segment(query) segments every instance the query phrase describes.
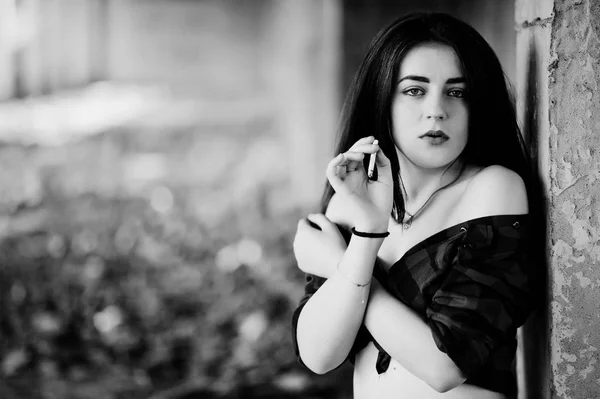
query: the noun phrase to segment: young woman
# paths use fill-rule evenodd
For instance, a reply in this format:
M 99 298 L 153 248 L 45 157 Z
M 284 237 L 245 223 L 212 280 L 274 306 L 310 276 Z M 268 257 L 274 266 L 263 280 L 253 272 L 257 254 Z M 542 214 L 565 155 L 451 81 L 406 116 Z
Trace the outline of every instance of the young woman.
M 354 364 L 354 398 L 515 398 L 517 390 L 514 368 L 517 328 L 524 323 L 532 305 L 530 240 L 534 226 L 531 210 L 535 200 L 531 167 L 516 120 L 513 104 L 500 63 L 487 42 L 468 25 L 445 14 L 419 13 L 400 18 L 378 34 L 361 66 L 347 100 L 336 155 L 326 168 L 328 183 L 323 198 L 323 214 L 312 214 L 300 221 L 293 247 L 300 269 L 307 273 L 306 293 L 293 317 L 294 340 L 299 361 L 319 375 L 334 369 L 348 359 Z M 376 154 L 376 178 L 368 179 L 366 170 L 370 154 Z

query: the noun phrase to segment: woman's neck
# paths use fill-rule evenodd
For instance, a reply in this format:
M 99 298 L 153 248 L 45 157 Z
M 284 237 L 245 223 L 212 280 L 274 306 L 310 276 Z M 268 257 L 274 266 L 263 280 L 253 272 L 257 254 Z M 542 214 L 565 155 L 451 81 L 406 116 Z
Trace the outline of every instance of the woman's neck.
M 454 162 L 453 164 L 434 169 L 424 168 L 417 166 L 406 158 L 403 154 L 399 153 L 400 172 L 400 176 L 404 189 L 405 209 L 411 214 L 415 213 L 437 190 L 452 183 L 456 180 L 461 169 L 461 162 Z

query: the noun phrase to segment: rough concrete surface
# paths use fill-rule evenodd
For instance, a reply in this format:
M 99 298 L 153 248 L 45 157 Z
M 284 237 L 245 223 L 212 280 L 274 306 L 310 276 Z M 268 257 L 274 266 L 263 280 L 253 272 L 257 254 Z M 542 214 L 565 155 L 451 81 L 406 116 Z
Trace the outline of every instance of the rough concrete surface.
M 552 28 L 551 63 L 548 67 L 549 76 L 550 158 L 550 202 L 549 215 L 551 222 L 551 279 L 552 283 L 551 324 L 551 397 L 565 399 L 600 397 L 600 368 L 598 363 L 600 343 L 600 267 L 600 213 L 598 209 L 600 197 L 600 164 L 598 130 L 600 126 L 600 95 L 598 91 L 600 76 L 600 3 L 594 0 L 555 1 Z

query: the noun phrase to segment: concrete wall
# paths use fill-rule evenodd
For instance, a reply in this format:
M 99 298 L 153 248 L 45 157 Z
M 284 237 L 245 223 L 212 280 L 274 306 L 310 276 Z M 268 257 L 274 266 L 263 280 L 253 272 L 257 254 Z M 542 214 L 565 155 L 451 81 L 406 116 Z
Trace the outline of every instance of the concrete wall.
M 548 194 L 549 248 L 549 346 L 546 353 L 540 352 L 539 364 L 543 369 L 549 357 L 547 378 L 528 379 L 530 397 L 571 399 L 599 397 L 600 389 L 600 369 L 598 363 L 600 343 L 600 312 L 598 288 L 600 284 L 600 250 L 597 244 L 600 238 L 600 215 L 598 208 L 600 197 L 600 159 L 597 154 L 599 141 L 597 131 L 600 127 L 600 98 L 597 91 L 600 80 L 600 4 L 593 0 L 562 1 L 542 0 L 517 0 L 516 19 L 518 28 L 518 79 L 522 120 L 529 124 L 530 133 L 537 136 L 538 158 Z

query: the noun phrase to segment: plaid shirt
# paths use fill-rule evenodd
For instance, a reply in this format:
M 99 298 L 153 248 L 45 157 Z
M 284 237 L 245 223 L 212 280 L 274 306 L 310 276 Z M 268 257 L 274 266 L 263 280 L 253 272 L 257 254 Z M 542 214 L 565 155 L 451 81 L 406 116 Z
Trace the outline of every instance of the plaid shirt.
M 473 219 L 448 228 L 429 237 L 413 247 L 386 271 L 376 262 L 373 274 L 389 293 L 417 312 L 430 327 L 435 342 L 439 349 L 450 357 L 467 377 L 466 383 L 512 396 L 516 395 L 517 389 L 514 364 L 516 348 L 516 329 L 524 323 L 531 310 L 533 299 L 531 293 L 531 266 L 528 258 L 530 221 L 528 215 L 497 215 Z M 376 367 L 378 373 L 386 372 L 391 358 L 362 325 L 348 357 L 352 363 L 356 355 L 372 340 L 379 351 Z M 305 293 L 292 317 L 293 337 L 297 358 L 303 364 L 299 355 L 296 337 L 297 321 L 303 306 L 324 282 L 324 278 L 308 275 Z

